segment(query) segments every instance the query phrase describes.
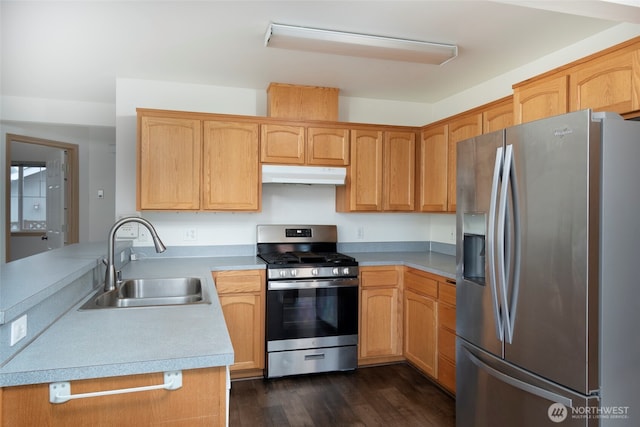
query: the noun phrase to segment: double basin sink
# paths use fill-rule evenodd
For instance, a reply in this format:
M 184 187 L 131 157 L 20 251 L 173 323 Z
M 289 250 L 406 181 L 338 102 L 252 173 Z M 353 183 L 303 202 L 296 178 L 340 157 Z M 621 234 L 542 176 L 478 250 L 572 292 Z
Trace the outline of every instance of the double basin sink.
M 127 279 L 119 283 L 113 291 L 105 292 L 101 290 L 91 298 L 80 308 L 81 310 L 107 308 L 149 307 L 153 306 L 188 305 L 209 302 L 205 297 L 200 279 L 192 277 L 182 277 L 178 278 L 159 278 Z

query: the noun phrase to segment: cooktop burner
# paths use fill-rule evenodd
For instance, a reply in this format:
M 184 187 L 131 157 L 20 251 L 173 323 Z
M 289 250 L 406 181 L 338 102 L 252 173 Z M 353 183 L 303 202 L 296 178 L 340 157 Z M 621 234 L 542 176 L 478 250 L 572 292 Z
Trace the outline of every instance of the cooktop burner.
M 259 256 L 269 264 L 281 265 L 298 264 L 328 264 L 343 265 L 355 263 L 355 258 L 339 253 L 319 253 L 307 251 L 289 251 L 287 252 L 276 252 L 261 254 Z

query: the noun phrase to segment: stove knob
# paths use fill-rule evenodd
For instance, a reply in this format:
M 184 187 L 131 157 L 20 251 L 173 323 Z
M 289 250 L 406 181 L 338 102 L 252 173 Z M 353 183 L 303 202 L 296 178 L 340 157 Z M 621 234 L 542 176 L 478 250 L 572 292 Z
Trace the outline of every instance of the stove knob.
M 319 272 L 317 268 L 313 268 L 311 271 L 311 273 L 313 276 L 317 276 L 319 273 Z
M 282 277 L 285 277 L 286 275 L 286 271 L 284 270 L 280 270 L 279 274 L 281 278 Z
M 332 270 L 332 274 L 336 276 L 340 274 L 339 268 L 335 267 L 337 268 L 333 268 Z
M 348 267 L 344 267 L 343 270 L 343 274 L 345 275 L 349 275 L 350 271 Z
M 296 269 L 292 269 L 291 272 L 291 276 L 293 277 L 297 276 L 297 271 Z

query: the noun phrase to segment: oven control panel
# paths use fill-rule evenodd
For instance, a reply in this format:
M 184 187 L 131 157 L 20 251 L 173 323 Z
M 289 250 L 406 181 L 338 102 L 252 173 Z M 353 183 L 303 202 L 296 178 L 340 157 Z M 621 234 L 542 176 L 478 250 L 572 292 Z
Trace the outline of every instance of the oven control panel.
M 267 268 L 267 278 L 271 280 L 286 279 L 320 278 L 337 277 L 358 277 L 358 266 L 342 266 L 340 267 L 298 267 L 276 268 Z

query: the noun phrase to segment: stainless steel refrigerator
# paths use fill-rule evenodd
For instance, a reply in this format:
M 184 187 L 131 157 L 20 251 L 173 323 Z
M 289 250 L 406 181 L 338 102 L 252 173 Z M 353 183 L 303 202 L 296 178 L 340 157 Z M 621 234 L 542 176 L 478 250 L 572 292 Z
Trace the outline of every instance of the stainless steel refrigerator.
M 586 110 L 540 120 L 459 142 L 457 148 L 457 261 L 456 422 L 458 427 L 623 426 L 640 426 L 640 123 L 622 120 L 618 115 Z

